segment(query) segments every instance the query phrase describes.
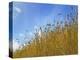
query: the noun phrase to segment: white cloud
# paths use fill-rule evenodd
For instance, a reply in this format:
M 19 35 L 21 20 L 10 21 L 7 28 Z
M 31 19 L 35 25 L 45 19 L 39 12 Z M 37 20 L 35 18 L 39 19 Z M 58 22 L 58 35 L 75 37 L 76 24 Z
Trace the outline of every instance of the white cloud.
M 33 33 L 31 32 L 28 33 L 30 34 L 28 35 L 33 36 Z
M 15 7 L 15 10 L 19 13 L 21 13 L 21 9 L 17 7 Z
M 20 37 L 24 37 L 24 34 L 22 33 L 19 34 Z
M 19 50 L 20 44 L 14 40 L 13 41 L 13 51 L 16 51 L 18 48 Z
M 36 25 L 35 24 L 34 29 L 38 29 L 38 26 Z

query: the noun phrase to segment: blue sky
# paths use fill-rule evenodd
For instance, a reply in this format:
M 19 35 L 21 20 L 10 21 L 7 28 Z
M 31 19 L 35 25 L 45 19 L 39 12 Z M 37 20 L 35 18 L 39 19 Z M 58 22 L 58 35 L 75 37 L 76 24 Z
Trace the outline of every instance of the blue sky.
M 31 38 L 32 35 L 33 37 L 33 33 L 35 29 L 35 27 L 39 27 L 47 24 L 48 23 L 54 23 L 54 21 L 64 21 L 65 19 L 66 14 L 68 14 L 72 13 L 72 15 L 75 15 L 77 13 L 73 11 L 75 10 L 77 10 L 77 6 L 71 5 L 59 5 L 55 4 L 57 5 L 53 4 L 44 4 L 38 3 L 40 4 L 36 3 L 37 4 L 33 3 L 28 3 L 22 2 L 24 3 L 18 2 L 14 2 L 13 5 L 13 39 L 16 40 L 14 39 L 19 38 L 23 41 L 20 42 L 24 41 L 22 40 L 22 36 L 23 38 L 25 34 L 26 34 L 27 38 L 28 41 L 30 37 Z M 61 14 L 59 17 L 58 14 L 61 13 Z M 73 10 L 72 9 L 73 7 Z M 26 33 L 25 32 L 26 30 Z

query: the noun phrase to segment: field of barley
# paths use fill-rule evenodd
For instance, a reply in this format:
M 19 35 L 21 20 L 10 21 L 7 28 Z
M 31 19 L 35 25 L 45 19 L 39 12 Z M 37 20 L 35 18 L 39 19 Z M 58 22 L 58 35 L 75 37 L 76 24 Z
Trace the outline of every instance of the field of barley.
M 75 17 L 70 21 L 68 22 L 66 19 L 64 22 L 60 21 L 55 22 L 55 24 L 51 24 L 51 23 L 46 24 L 44 28 L 40 27 L 39 28 L 40 32 L 41 30 L 41 34 L 39 37 L 39 33 L 37 33 L 36 31 L 35 36 L 32 40 L 32 42 L 27 42 L 29 43 L 22 47 L 24 48 L 20 49 L 19 49 L 14 52 L 13 53 L 13 57 L 16 58 L 25 57 L 29 57 L 44 56 L 48 56 L 63 55 L 68 55 L 77 54 L 78 52 L 78 25 L 77 16 Z

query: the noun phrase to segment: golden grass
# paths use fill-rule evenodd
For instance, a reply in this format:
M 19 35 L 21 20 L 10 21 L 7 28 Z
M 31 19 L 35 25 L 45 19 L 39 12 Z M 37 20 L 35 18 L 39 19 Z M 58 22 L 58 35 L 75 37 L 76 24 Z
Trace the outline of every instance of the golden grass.
M 36 35 L 35 34 L 35 39 L 32 40 L 34 41 L 27 46 L 26 44 L 26 46 L 21 49 L 23 50 L 18 50 L 13 53 L 13 57 L 16 58 L 20 57 L 18 58 L 23 57 L 28 57 L 43 56 L 49 56 L 62 55 L 77 54 L 78 52 L 78 26 L 77 22 L 72 22 L 74 23 L 70 23 L 70 24 L 66 26 L 66 23 L 65 25 L 62 29 L 61 27 L 57 25 L 58 26 L 54 28 L 57 28 L 53 31 L 51 31 L 48 27 L 48 29 L 45 33 L 43 30 L 42 35 L 41 37 L 40 37 Z

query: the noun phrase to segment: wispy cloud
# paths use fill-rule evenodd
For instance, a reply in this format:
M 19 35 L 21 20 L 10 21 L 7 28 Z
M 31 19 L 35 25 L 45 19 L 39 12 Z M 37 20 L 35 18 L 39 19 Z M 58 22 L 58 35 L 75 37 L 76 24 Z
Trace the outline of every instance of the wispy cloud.
M 13 9 L 13 20 L 16 21 L 16 18 L 20 15 L 18 14 L 22 12 L 21 8 L 15 6 Z
M 19 13 L 21 13 L 21 9 L 17 7 L 15 7 L 15 10 Z
M 19 34 L 20 37 L 24 37 L 25 35 L 22 33 Z
M 35 30 L 39 28 L 38 27 L 36 24 L 34 27 Z

